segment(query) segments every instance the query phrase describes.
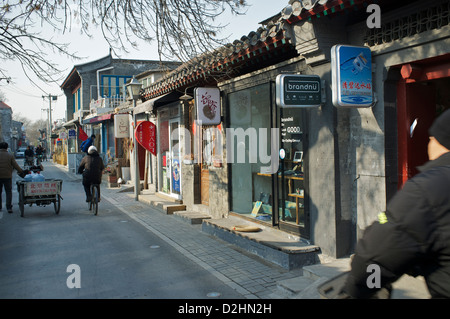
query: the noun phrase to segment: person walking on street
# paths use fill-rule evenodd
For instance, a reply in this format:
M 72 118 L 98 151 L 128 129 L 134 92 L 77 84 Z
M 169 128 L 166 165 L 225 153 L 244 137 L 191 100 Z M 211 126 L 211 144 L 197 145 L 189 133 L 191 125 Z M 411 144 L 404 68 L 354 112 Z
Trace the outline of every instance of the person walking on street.
M 91 202 L 91 193 L 90 186 L 93 184 L 101 184 L 102 178 L 102 174 L 105 167 L 103 161 L 99 155 L 96 146 L 90 146 L 87 153 L 88 153 L 82 160 L 78 169 L 78 174 L 83 174 L 83 179 L 82 183 L 86 194 L 86 202 Z M 99 201 L 100 199 L 100 192 L 99 194 Z
M 379 220 L 368 227 L 357 245 L 351 264 L 351 268 L 344 289 L 345 294 L 353 298 L 372 298 L 380 289 L 387 288 L 404 274 L 424 277 L 430 294 L 432 298 L 450 298 L 450 119 L 450 108 L 435 120 L 429 130 L 429 138 L 428 151 L 429 161 L 419 168 L 420 173 L 407 181 L 402 190 L 398 191 L 387 206 L 386 212 L 380 213 Z M 374 287 L 374 271 L 369 269 L 379 269 L 378 284 Z
M 80 148 L 82 152 L 88 153 L 88 151 L 89 147 L 93 145 L 96 136 L 94 135 L 96 134 L 92 134 L 91 136 L 81 143 Z
M 0 145 L 0 209 L 2 209 L 2 191 L 4 187 L 6 195 L 6 206 L 8 213 L 12 213 L 12 174 L 14 169 L 16 169 L 21 177 L 25 173 L 17 163 L 13 155 L 8 152 L 8 144 L 5 142 L 1 142 Z

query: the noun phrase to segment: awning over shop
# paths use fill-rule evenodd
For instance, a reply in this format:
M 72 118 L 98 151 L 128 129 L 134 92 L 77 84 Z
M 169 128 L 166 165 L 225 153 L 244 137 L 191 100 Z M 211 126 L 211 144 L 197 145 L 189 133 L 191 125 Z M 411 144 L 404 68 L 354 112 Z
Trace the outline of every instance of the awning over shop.
M 87 117 L 83 120 L 83 124 L 90 124 L 99 122 L 112 119 L 113 118 L 113 114 L 102 114 L 104 115 L 100 115 L 91 117 Z
M 69 121 L 64 123 L 62 126 L 65 127 L 76 126 L 78 122 L 78 117 L 77 119 L 73 119 Z
M 172 92 L 166 94 L 146 101 L 139 105 L 134 109 L 134 114 L 138 114 L 146 112 L 150 112 L 155 108 L 159 106 L 173 102 L 178 101 L 181 95 L 180 93 L 176 91 L 172 91 Z

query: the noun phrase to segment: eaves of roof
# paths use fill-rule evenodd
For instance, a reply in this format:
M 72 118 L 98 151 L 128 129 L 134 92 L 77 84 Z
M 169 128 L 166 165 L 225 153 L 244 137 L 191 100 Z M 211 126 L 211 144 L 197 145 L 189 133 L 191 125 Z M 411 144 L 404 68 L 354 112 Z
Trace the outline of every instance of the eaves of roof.
M 291 4 L 284 8 L 281 13 L 281 18 L 288 23 L 291 24 L 304 20 L 309 20 L 313 18 L 319 18 L 323 16 L 333 15 L 333 14 L 344 11 L 351 8 L 359 7 L 366 4 L 375 2 L 371 0 L 317 0 L 301 1 L 295 0 L 297 1 L 291 1 Z
M 283 22 L 271 23 L 264 27 L 260 27 L 257 31 L 253 31 L 237 40 L 213 51 L 205 53 L 185 63 L 161 79 L 143 90 L 142 99 L 145 101 L 170 92 L 174 90 L 182 90 L 188 86 L 203 84 L 214 85 L 219 81 L 238 75 L 242 70 L 251 68 L 252 60 L 263 59 L 265 60 L 270 59 L 278 52 L 285 52 L 285 58 L 291 58 L 295 49 L 290 40 L 290 36 L 285 28 Z
M 65 79 L 59 88 L 63 89 L 70 85 L 73 81 L 79 81 L 79 71 L 89 66 L 90 65 L 95 65 L 99 63 L 104 61 L 105 65 L 109 65 L 111 62 L 112 57 L 110 51 L 109 55 L 99 59 L 81 64 L 74 65 L 74 66 L 67 77 Z M 76 78 L 73 77 L 76 76 Z M 98 64 L 97 67 L 98 69 Z
M 0 101 L 0 109 L 11 109 L 11 107 L 2 101 Z
M 266 25 L 231 43 L 213 51 L 201 55 L 185 63 L 158 81 L 143 90 L 142 99 L 144 101 L 166 94 L 174 90 L 180 90 L 195 85 L 209 84 L 215 85 L 218 81 L 228 79 L 232 76 L 242 75 L 244 65 L 259 63 L 259 58 L 272 59 L 272 53 L 282 50 L 290 53 L 285 55 L 285 59 L 291 58 L 295 48 L 291 41 L 291 36 L 286 26 L 303 20 L 309 20 L 314 17 L 329 16 L 354 7 L 360 7 L 368 3 L 372 3 L 372 0 L 308 0 L 300 1 L 296 0 L 291 2 L 281 13 L 265 20 Z

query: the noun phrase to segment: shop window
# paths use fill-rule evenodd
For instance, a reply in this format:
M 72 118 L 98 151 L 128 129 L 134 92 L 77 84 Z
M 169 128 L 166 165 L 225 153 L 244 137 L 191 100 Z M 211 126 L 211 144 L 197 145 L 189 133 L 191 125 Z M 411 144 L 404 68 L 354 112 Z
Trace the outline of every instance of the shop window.
M 268 163 L 262 163 L 259 154 L 261 149 L 270 150 L 270 135 L 271 121 L 270 92 L 269 83 L 245 90 L 232 93 L 229 96 L 230 127 L 233 131 L 227 129 L 227 153 L 232 152 L 232 157 L 228 154 L 228 161 L 231 165 L 231 179 L 232 183 L 231 206 L 232 211 L 246 216 L 269 222 L 272 220 L 272 183 L 271 175 L 261 173 L 261 168 L 266 167 Z M 234 136 L 230 136 L 231 132 L 235 133 Z M 233 143 L 228 142 L 230 137 Z M 261 144 L 266 140 L 266 145 Z
M 302 110 L 297 108 L 285 108 L 279 110 L 279 121 L 281 140 L 281 148 L 284 152 L 284 158 L 280 160 L 280 168 L 278 175 L 280 181 L 279 185 L 280 211 L 280 220 L 286 222 L 305 227 L 304 198 L 305 194 L 304 171 L 304 158 L 305 154 L 304 141 L 304 130 L 302 116 Z
M 276 225 L 285 230 L 309 238 L 309 221 L 305 212 L 305 171 L 304 162 L 306 151 L 304 131 L 303 110 L 296 108 L 277 108 L 275 103 L 271 104 L 270 85 L 268 83 L 241 91 L 233 92 L 228 95 L 230 124 L 227 130 L 227 160 L 231 167 L 231 211 L 240 214 L 245 217 Z M 279 162 L 275 163 L 267 163 L 267 159 L 273 151 L 271 143 L 271 136 L 273 127 L 279 132 L 280 144 L 276 146 L 276 151 L 281 150 Z M 266 171 L 268 167 L 276 164 L 275 173 Z M 275 121 L 273 114 L 277 115 Z

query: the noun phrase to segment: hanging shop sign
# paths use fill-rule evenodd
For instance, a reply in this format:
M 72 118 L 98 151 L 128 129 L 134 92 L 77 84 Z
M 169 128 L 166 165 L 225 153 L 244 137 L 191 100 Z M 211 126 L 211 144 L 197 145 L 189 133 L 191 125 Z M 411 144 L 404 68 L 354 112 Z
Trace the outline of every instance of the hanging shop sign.
M 135 136 L 137 141 L 147 150 L 156 157 L 156 125 L 153 123 L 149 121 L 144 121 L 139 123 L 135 130 Z
M 195 89 L 195 102 L 197 113 L 197 120 L 201 121 L 202 125 L 216 125 L 221 123 L 221 115 L 220 92 L 218 88 L 199 87 Z
M 69 129 L 68 132 L 68 138 L 71 139 L 76 139 L 76 130 L 72 129 Z
M 276 102 L 279 107 L 297 107 L 299 108 L 316 107 L 321 105 L 322 95 L 321 80 L 319 76 L 313 75 L 279 74 L 276 79 Z
M 337 107 L 369 107 L 373 105 L 372 74 L 372 62 L 370 49 L 366 47 L 362 47 L 342 45 L 336 45 L 331 48 L 332 76 L 332 88 L 333 104 Z
M 115 138 L 126 138 L 130 137 L 129 130 L 129 115 L 127 114 L 118 114 L 114 116 L 114 130 Z

